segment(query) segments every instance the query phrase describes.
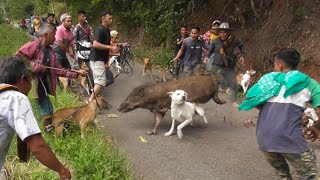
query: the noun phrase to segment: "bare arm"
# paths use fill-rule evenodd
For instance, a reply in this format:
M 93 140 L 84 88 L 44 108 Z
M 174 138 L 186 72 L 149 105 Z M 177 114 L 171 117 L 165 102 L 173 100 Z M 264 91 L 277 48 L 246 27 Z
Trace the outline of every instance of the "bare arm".
M 115 47 L 116 49 L 117 46 L 104 45 L 104 44 L 97 42 L 99 41 L 94 40 L 93 43 L 93 47 L 97 49 L 111 49 Z
M 42 134 L 36 134 L 26 138 L 25 141 L 27 144 L 30 150 L 33 154 L 42 164 L 51 169 L 59 173 L 60 179 L 69 179 L 71 178 L 71 174 L 69 170 L 62 165 L 53 152 L 49 146 L 44 140 L 41 135 Z
M 178 52 L 175 58 L 173 59 L 175 60 L 179 59 L 183 53 L 183 49 L 181 48 Z
M 58 41 L 57 44 L 59 48 L 68 53 L 69 53 L 69 48 L 64 45 L 62 41 Z

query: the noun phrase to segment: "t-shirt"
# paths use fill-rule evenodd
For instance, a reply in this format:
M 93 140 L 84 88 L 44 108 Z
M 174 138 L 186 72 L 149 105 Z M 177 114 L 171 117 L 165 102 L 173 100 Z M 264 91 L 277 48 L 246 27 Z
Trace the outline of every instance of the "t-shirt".
M 182 50 L 184 51 L 185 55 L 183 59 L 184 63 L 186 66 L 190 66 L 192 67 L 197 65 L 201 63 L 202 53 L 202 48 L 207 49 L 208 49 L 208 47 L 206 43 L 205 43 L 203 39 L 199 38 L 198 39 L 194 41 L 191 37 L 187 37 L 189 38 L 184 39 L 182 45 Z
M 12 140 L 15 133 L 15 131 L 23 142 L 29 136 L 41 133 L 38 125 L 32 110 L 31 104 L 26 96 L 18 91 L 9 90 L 0 93 L 0 97 L 1 101 L 0 106 L 0 171 L 3 165 L 10 146 Z
M 75 41 L 84 40 L 91 41 L 91 36 L 92 38 L 93 34 L 91 26 L 87 23 L 84 24 L 84 26 L 80 26 L 82 25 L 79 23 L 74 27 L 73 33 L 75 38 Z
M 35 33 L 36 32 L 39 30 L 41 22 L 39 19 L 34 19 L 33 22 L 33 28 L 35 29 Z
M 315 80 L 311 80 L 308 86 L 304 89 L 299 92 L 288 97 L 284 99 L 285 86 L 283 86 L 278 96 L 270 98 L 263 106 L 260 112 L 257 125 L 257 137 L 259 148 L 260 150 L 268 152 L 287 153 L 299 153 L 308 151 L 310 148 L 304 137 L 303 137 L 301 124 L 302 120 L 301 119 L 304 112 L 306 102 L 310 102 L 314 108 L 320 106 L 320 85 Z
M 110 30 L 107 28 L 101 25 L 97 27 L 94 34 L 94 41 L 96 41 L 102 44 L 106 45 L 110 45 L 111 38 L 110 34 Z M 107 49 L 99 49 L 92 47 L 90 53 L 90 60 L 93 61 L 102 61 L 105 63 L 106 63 L 109 56 L 109 50 Z
M 57 58 L 60 59 L 67 59 L 66 54 L 66 52 L 59 48 L 58 44 L 57 43 L 58 41 L 62 41 L 63 44 L 68 48 L 69 46 L 73 46 L 73 42 L 74 38 L 72 31 L 69 29 L 67 29 L 63 26 L 65 25 L 61 25 L 57 27 L 57 29 L 55 37 L 55 42 L 53 46 L 53 48 L 55 52 Z

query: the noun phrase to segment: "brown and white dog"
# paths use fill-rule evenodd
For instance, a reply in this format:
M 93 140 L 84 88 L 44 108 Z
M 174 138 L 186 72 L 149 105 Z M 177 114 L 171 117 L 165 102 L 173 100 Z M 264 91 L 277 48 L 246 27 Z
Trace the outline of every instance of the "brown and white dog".
M 152 70 L 153 66 L 152 68 L 152 63 L 150 59 L 149 58 L 145 58 L 144 61 L 143 73 L 142 76 L 144 77 L 146 75 L 146 71 L 149 70 L 150 71 L 150 75 L 153 80 Z
M 243 90 L 243 94 L 245 94 L 247 92 L 250 82 L 251 76 L 255 74 L 256 72 L 256 71 L 252 69 L 248 69 L 250 70 L 247 70 L 245 74 L 240 74 L 236 76 L 237 83 L 242 86 Z
M 86 78 L 85 76 L 81 76 L 79 75 L 77 79 L 72 79 L 75 83 L 81 85 L 82 89 L 83 87 L 89 96 L 90 95 L 87 83 L 86 82 Z M 62 77 L 60 77 L 58 78 L 61 83 L 62 83 L 63 87 L 63 91 L 67 91 L 68 87 L 68 78 Z M 79 69 L 88 70 L 88 68 L 84 62 L 83 61 L 80 67 L 81 68 Z
M 95 120 L 99 109 L 97 103 L 98 101 L 99 106 L 104 109 L 109 109 L 113 106 L 107 102 L 103 96 L 98 96 L 97 99 L 90 102 L 86 105 L 79 107 L 74 107 L 64 108 L 59 110 L 52 114 L 51 119 L 52 117 L 52 124 L 55 130 L 55 134 L 59 137 L 62 133 L 64 128 L 64 123 L 74 123 L 79 125 L 80 127 L 81 134 L 81 138 L 84 138 L 84 133 L 85 129 L 89 124 L 94 123 Z

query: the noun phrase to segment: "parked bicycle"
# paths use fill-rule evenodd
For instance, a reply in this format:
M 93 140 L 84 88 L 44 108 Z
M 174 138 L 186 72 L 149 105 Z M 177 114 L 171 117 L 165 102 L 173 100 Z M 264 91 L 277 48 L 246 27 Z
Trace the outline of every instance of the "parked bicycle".
M 133 75 L 133 69 L 131 65 L 135 65 L 135 63 L 133 59 L 133 55 L 131 49 L 131 45 L 127 43 L 124 43 L 120 45 L 120 56 L 115 56 L 111 57 L 109 63 L 109 67 L 112 68 L 115 66 L 117 69 L 118 73 L 124 73 L 128 75 L 129 77 Z

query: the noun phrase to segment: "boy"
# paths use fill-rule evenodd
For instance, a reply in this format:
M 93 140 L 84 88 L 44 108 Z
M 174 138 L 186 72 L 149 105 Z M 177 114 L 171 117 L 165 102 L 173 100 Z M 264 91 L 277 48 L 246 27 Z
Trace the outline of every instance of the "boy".
M 240 110 L 248 110 L 257 106 L 260 110 L 256 131 L 259 148 L 266 157 L 269 164 L 275 168 L 278 176 L 282 179 L 292 179 L 288 163 L 289 162 L 295 170 L 300 179 L 306 179 L 311 180 L 316 179 L 317 168 L 316 163 L 316 156 L 314 151 L 309 146 L 303 135 L 301 123 L 302 123 L 302 117 L 305 107 L 305 102 L 310 102 L 313 108 L 316 108 L 318 116 L 320 115 L 319 111 L 320 101 L 320 88 L 319 84 L 308 76 L 296 70 L 300 60 L 300 55 L 295 49 L 289 48 L 279 50 L 276 56 L 274 64 L 274 72 L 269 73 L 262 77 L 248 92 L 244 101 L 239 107 Z M 313 127 L 306 130 L 311 131 L 312 135 L 313 141 L 317 138 L 320 130 L 319 122 Z

